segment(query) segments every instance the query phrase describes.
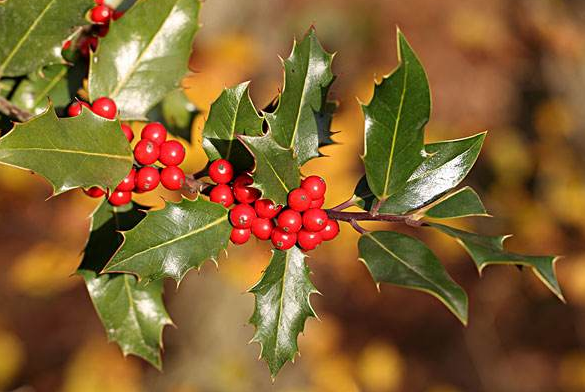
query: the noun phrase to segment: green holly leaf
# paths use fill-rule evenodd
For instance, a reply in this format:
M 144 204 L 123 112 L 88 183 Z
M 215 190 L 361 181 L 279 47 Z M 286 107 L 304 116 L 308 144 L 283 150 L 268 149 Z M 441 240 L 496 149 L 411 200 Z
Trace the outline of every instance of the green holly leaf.
M 168 131 L 173 135 L 181 138 L 191 143 L 191 130 L 193 121 L 199 112 L 193 103 L 189 101 L 183 90 L 175 90 L 167 95 L 159 104 L 148 113 L 149 120 L 163 123 Z
M 124 239 L 118 231 L 131 229 L 143 219 L 145 214 L 139 210 L 145 207 L 130 203 L 121 207 L 113 207 L 105 199 L 92 214 L 90 236 L 84 252 L 84 256 L 77 273 L 84 278 L 90 297 L 107 334 L 109 340 L 117 343 L 125 355 L 133 354 L 143 358 L 159 369 L 162 365 L 160 351 L 162 347 L 162 332 L 165 326 L 172 323 L 162 300 L 163 282 L 159 280 L 146 285 L 139 283 L 132 274 L 99 274 Z
M 425 159 L 401 188 L 394 190 L 393 194 L 380 205 L 379 212 L 393 214 L 401 214 L 424 207 L 459 185 L 472 168 L 481 150 L 486 133 L 481 133 L 467 138 L 428 144 L 424 147 L 428 154 Z M 361 179 L 354 192 L 356 203 L 363 208 L 369 210 L 377 201 L 364 178 Z
M 32 1 L 14 0 L 0 1 L 0 76 L 19 76 L 28 74 L 47 65 L 66 63 L 61 54 L 61 48 L 64 41 L 74 32 L 76 27 L 88 24 L 84 14 L 95 4 L 92 0 L 36 0 Z
M 16 84 L 16 80 L 14 79 L 4 79 L 0 80 L 0 97 L 2 97 L 7 98 L 10 94 L 14 88 Z
M 553 256 L 528 256 L 505 251 L 503 246 L 504 240 L 510 236 L 485 236 L 464 231 L 440 224 L 436 223 L 429 223 L 430 226 L 456 239 L 467 252 L 475 263 L 480 274 L 486 266 L 494 264 L 505 264 L 525 266 L 530 267 L 542 282 L 560 299 L 564 302 L 564 298 L 554 270 L 554 264 L 558 258 Z
M 35 115 L 41 114 L 49 105 L 49 100 L 56 108 L 62 108 L 68 105 L 71 100 L 67 77 L 70 66 L 57 64 L 46 67 L 42 73 L 32 73 L 28 78 L 21 81 L 13 94 L 11 101 L 14 105 Z
M 87 188 L 93 186 L 114 189 L 130 171 L 133 163 L 133 154 L 127 141 L 120 129 L 119 121 L 108 120 L 94 114 L 85 108 L 79 116 L 70 118 L 58 118 L 50 105 L 44 113 L 24 123 L 17 123 L 11 132 L 0 138 L 0 163 L 33 171 L 43 176 L 53 185 L 55 195 L 79 187 Z
M 171 92 L 179 87 L 179 83 L 188 70 L 188 66 L 193 40 L 198 27 L 198 15 L 200 4 L 198 0 L 158 0 L 156 1 L 139 1 L 125 13 L 124 18 L 111 22 L 108 35 L 101 40 L 97 51 L 91 58 L 89 76 L 89 94 L 92 101 L 101 96 L 107 96 L 115 100 L 120 112 L 121 118 L 127 120 L 131 119 L 142 120 L 151 109 Z
M 255 158 L 255 166 L 253 174 L 254 182 L 253 186 L 261 191 L 263 198 L 268 198 L 281 205 L 287 205 L 287 196 L 290 191 L 300 186 L 300 172 L 299 165 L 291 149 L 286 149 L 277 144 L 270 131 L 266 135 L 259 137 L 239 136 Z
M 255 310 L 249 322 L 257 328 L 255 334 L 251 341 L 259 343 L 261 347 L 260 357 L 267 362 L 273 379 L 287 361 L 294 361 L 294 357 L 298 352 L 297 337 L 304 329 L 305 320 L 309 317 L 317 317 L 309 301 L 310 295 L 318 292 L 309 278 L 310 271 L 305 262 L 305 256 L 300 249 L 294 247 L 286 251 L 274 250 L 271 260 L 260 281 L 249 290 L 255 297 Z
M 203 129 L 203 147 L 210 161 L 222 158 L 227 159 L 235 165 L 237 171 L 248 170 L 253 164 L 253 159 L 248 151 L 237 138 L 237 135 L 259 136 L 263 134 L 262 129 L 263 118 L 259 116 L 249 96 L 249 81 L 224 90 L 211 106 L 208 118 Z
M 447 196 L 442 200 L 430 208 L 425 212 L 425 216 L 437 219 L 446 219 L 476 216 L 490 216 L 487 212 L 481 200 L 475 191 L 470 187 L 465 187 Z
M 193 268 L 199 269 L 205 260 L 211 259 L 215 261 L 220 251 L 226 248 L 232 227 L 228 221 L 228 210 L 219 204 L 199 199 L 192 201 L 184 199 L 178 203 L 167 202 L 164 209 L 148 213 L 145 219 L 129 231 L 123 232 L 124 242 L 105 268 L 103 272 L 120 272 L 131 273 L 148 282 L 166 277 L 170 277 L 180 282 L 187 272 Z
M 329 115 L 332 108 L 327 100 L 328 89 L 335 78 L 330 68 L 334 56 L 324 51 L 316 36 L 315 30 L 311 28 L 303 40 L 299 43 L 295 42 L 290 57 L 284 61 L 285 75 L 284 87 L 276 109 L 273 113 L 267 113 L 266 118 L 275 140 L 281 147 L 294 150 L 300 165 L 320 155 L 318 150 L 320 141 L 326 140 L 329 135 L 322 127 L 323 123 L 319 117 L 325 115 Z
M 358 243 L 360 259 L 365 264 L 378 286 L 381 282 L 422 291 L 432 295 L 438 299 L 465 325 L 467 324 L 468 308 L 468 301 L 467 296 L 463 289 L 453 281 L 431 250 L 422 242 L 406 235 L 394 232 L 379 231 L 363 234 L 360 238 Z
M 399 66 L 393 73 L 386 77 L 375 87 L 374 94 L 369 104 L 363 106 L 365 118 L 365 150 L 363 158 L 368 186 L 379 200 L 386 200 L 399 189 L 403 188 L 406 182 L 425 159 L 423 139 L 423 129 L 430 117 L 431 100 L 428 82 L 424 69 L 402 33 L 397 31 Z

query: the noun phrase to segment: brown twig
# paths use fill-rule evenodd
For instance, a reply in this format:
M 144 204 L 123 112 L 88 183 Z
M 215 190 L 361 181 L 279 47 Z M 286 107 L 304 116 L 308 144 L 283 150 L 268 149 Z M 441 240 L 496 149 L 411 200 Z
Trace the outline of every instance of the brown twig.
M 363 234 L 366 231 L 357 224 L 358 221 L 370 221 L 393 222 L 403 223 L 412 227 L 420 227 L 428 225 L 426 222 L 414 219 L 412 215 L 398 215 L 384 214 L 369 212 L 352 212 L 340 211 L 333 209 L 326 210 L 329 217 L 332 219 L 344 221 L 350 223 L 354 229 Z
M 20 122 L 24 122 L 28 120 L 34 116 L 26 111 L 21 109 L 13 104 L 4 97 L 0 97 L 0 112 L 6 115 L 19 121 Z
M 183 186 L 184 190 L 192 194 L 197 193 L 203 193 L 214 185 L 196 178 L 196 175 L 189 175 L 191 176 L 186 176 L 185 183 Z

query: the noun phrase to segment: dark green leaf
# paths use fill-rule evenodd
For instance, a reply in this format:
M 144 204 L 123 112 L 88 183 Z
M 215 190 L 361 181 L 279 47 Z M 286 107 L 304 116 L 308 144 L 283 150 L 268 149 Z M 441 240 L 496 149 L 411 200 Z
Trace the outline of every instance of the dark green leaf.
M 365 151 L 363 156 L 368 186 L 379 200 L 385 200 L 399 189 L 402 189 L 407 181 L 424 160 L 423 128 L 428 121 L 430 116 L 431 100 L 428 82 L 424 69 L 401 32 L 397 32 L 400 66 L 392 73 L 375 86 L 374 94 L 369 104 L 363 106 L 365 118 Z
M 159 104 L 148 113 L 149 120 L 163 123 L 170 133 L 176 136 L 191 142 L 191 132 L 192 124 L 198 112 L 194 104 L 189 101 L 183 90 L 176 90 L 167 95 Z
M 123 238 L 119 231 L 131 229 L 143 219 L 144 214 L 138 210 L 143 207 L 131 204 L 120 207 L 114 207 L 104 200 L 92 215 L 90 236 L 84 252 L 84 257 L 77 273 L 84 278 L 90 297 L 105 328 L 109 340 L 114 341 L 120 346 L 124 354 L 133 354 L 141 357 L 160 369 L 161 365 L 162 331 L 165 325 L 173 324 L 167 313 L 162 300 L 163 287 L 162 280 L 146 285 L 138 283 L 135 277 L 129 274 L 99 274 L 107 262 L 122 242 Z
M 474 261 L 480 273 L 487 266 L 493 264 L 501 264 L 520 265 L 530 267 L 538 277 L 559 299 L 564 300 L 554 269 L 554 264 L 558 257 L 551 256 L 529 256 L 512 253 L 505 251 L 503 245 L 504 240 L 510 236 L 484 236 L 460 230 L 447 226 L 435 223 L 430 223 L 431 226 L 456 239 L 465 249 Z
M 383 213 L 402 214 L 422 207 L 434 201 L 461 183 L 473 166 L 481 150 L 486 133 L 481 133 L 467 138 L 428 144 L 424 147 L 429 154 L 425 159 L 400 189 L 395 189 L 392 195 L 380 206 L 379 211 Z M 362 178 L 355 191 L 357 205 L 369 210 L 376 200 L 368 187 L 368 183 Z
M 265 135 L 260 137 L 238 136 L 245 144 L 255 158 L 255 168 L 253 174 L 254 182 L 253 186 L 262 191 L 262 196 L 272 200 L 276 203 L 282 205 L 287 205 L 287 196 L 290 191 L 300 186 L 300 172 L 298 162 L 293 156 L 293 150 L 283 148 L 276 143 L 272 136 L 271 131 Z
M 18 76 L 25 75 L 38 70 L 46 65 L 57 64 L 65 62 L 61 54 L 61 48 L 64 41 L 74 32 L 76 27 L 88 24 L 84 14 L 94 5 L 93 0 L 5 0 L 0 3 L 0 76 Z
M 133 156 L 129 144 L 121 131 L 119 121 L 107 120 L 94 114 L 85 108 L 79 116 L 70 118 L 58 118 L 52 107 L 48 107 L 45 113 L 22 124 L 17 124 L 12 131 L 0 139 L 0 163 L 34 171 L 47 179 L 53 186 L 55 195 L 79 187 L 87 188 L 93 186 L 112 189 L 130 172 L 133 162 Z
M 463 324 L 467 324 L 468 306 L 467 297 L 463 289 L 452 280 L 434 254 L 425 244 L 418 240 L 400 233 L 379 231 L 363 234 L 358 243 L 360 257 L 370 272 L 374 280 L 378 285 L 382 282 L 422 291 L 432 295 L 439 299 Z
M 2 97 L 6 98 L 9 96 L 13 89 L 16 84 L 16 80 L 14 79 L 4 79 L 0 80 L 0 97 Z
M 263 118 L 259 116 L 249 96 L 248 81 L 235 87 L 224 90 L 219 97 L 212 105 L 203 130 L 203 147 L 210 161 L 222 158 L 227 159 L 236 166 L 237 171 L 248 170 L 253 164 L 253 159 L 250 154 L 238 139 L 236 135 L 262 136 L 262 128 Z
M 475 191 L 470 187 L 465 187 L 449 195 L 426 211 L 425 214 L 427 217 L 439 219 L 446 219 L 473 216 L 489 216 L 481 200 Z
M 317 317 L 309 301 L 310 294 L 318 292 L 308 277 L 310 272 L 305 262 L 305 256 L 300 249 L 294 247 L 287 251 L 274 250 L 270 263 L 259 282 L 249 290 L 256 297 L 255 309 L 250 321 L 257 329 L 251 342 L 258 342 L 261 347 L 260 357 L 267 361 L 273 379 L 287 361 L 293 361 L 296 353 L 298 352 L 297 337 L 304 329 L 305 320 L 309 317 Z
M 147 113 L 169 93 L 179 87 L 179 83 L 186 73 L 194 37 L 199 25 L 198 20 L 199 0 L 157 0 L 155 1 L 139 1 L 125 13 L 124 17 L 111 23 L 108 35 L 100 41 L 97 52 L 92 56 L 89 77 L 89 94 L 92 101 L 101 96 L 108 96 L 116 101 L 122 119 L 144 119 Z
M 294 150 L 300 165 L 311 159 L 319 156 L 319 143 L 328 140 L 329 135 L 328 130 L 323 128 L 323 120 L 319 118 L 330 114 L 332 108 L 327 100 L 328 89 L 334 79 L 331 67 L 333 56 L 324 51 L 317 38 L 313 27 L 301 42 L 295 43 L 290 57 L 284 61 L 285 79 L 283 91 L 279 99 L 278 106 L 274 113 L 267 113 L 266 118 L 275 140 L 280 146 Z
M 31 74 L 27 79 L 22 80 L 14 92 L 11 101 L 14 105 L 35 115 L 37 115 L 45 111 L 50 101 L 55 107 L 62 108 L 68 105 L 71 100 L 68 85 L 67 76 L 70 66 L 58 64 L 46 67 L 41 74 L 35 73 Z
M 148 282 L 166 277 L 170 277 L 180 282 L 187 272 L 193 268 L 199 269 L 205 260 L 211 259 L 215 260 L 221 250 L 226 249 L 232 227 L 228 221 L 228 210 L 219 204 L 199 199 L 192 201 L 184 199 L 178 203 L 167 202 L 165 208 L 159 211 L 149 212 L 144 220 L 131 230 L 124 232 L 124 242 L 103 271 L 108 272 L 124 272 L 134 274 Z

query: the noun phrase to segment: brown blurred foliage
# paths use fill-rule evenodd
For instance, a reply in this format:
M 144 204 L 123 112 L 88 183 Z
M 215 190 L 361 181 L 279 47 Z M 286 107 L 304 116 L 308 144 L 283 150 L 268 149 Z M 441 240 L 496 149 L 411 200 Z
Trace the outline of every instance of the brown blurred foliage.
M 328 51 L 336 51 L 334 97 L 342 103 L 334 122 L 337 144 L 323 150 L 329 157 L 310 162 L 303 172 L 325 176 L 330 186 L 326 205 L 331 206 L 347 198 L 362 173 L 359 155 L 363 147 L 363 121 L 358 102 L 370 99 L 374 78 L 388 73 L 395 65 L 395 26 L 402 28 L 427 68 L 433 93 L 434 113 L 427 130 L 427 140 L 463 137 L 487 129 L 489 133 L 484 151 L 466 183 L 475 186 L 494 218 L 467 219 L 455 223 L 488 234 L 515 233 L 507 245 L 514 251 L 565 255 L 556 267 L 569 304 L 560 304 L 532 274 L 509 267 L 489 267 L 480 280 L 471 261 L 453 241 L 426 231 L 415 233 L 425 239 L 470 296 L 470 327 L 464 328 L 432 296 L 387 286 L 378 294 L 364 266 L 356 260 L 355 232 L 344 225 L 341 239 L 323 246 L 310 259 L 314 280 L 322 295 L 311 298 L 321 320 L 310 319 L 300 340 L 302 358 L 284 369 L 273 385 L 265 365 L 256 360 L 260 348 L 246 344 L 254 330 L 245 324 L 253 309 L 253 297 L 244 291 L 257 280 L 269 257 L 269 248 L 252 244 L 230 251 L 230 258 L 221 260 L 219 271 L 209 264 L 200 274 L 190 273 L 178 292 L 170 283 L 165 297 L 178 329 L 165 330 L 165 372 L 160 373 L 134 358 L 124 358 L 114 344 L 108 344 L 80 278 L 70 276 L 79 260 L 94 203 L 77 191 L 43 202 L 50 190 L 40 177 L 5 167 L 0 167 L 0 234 L 2 239 L 0 293 L 0 391 L 108 391 L 221 392 L 258 391 L 301 392 L 483 391 L 488 392 L 585 391 L 585 108 L 585 2 L 577 0 L 401 0 L 207 0 L 202 11 L 203 28 L 197 39 L 192 64 L 195 73 L 184 82 L 189 97 L 204 113 L 194 126 L 195 141 L 184 168 L 192 172 L 204 167 L 205 158 L 199 143 L 206 110 L 223 88 L 251 78 L 253 98 L 259 107 L 271 102 L 283 80 L 278 56 L 287 57 L 294 34 L 299 38 L 312 23 Z M 144 196 L 139 202 L 161 205 L 160 195 Z

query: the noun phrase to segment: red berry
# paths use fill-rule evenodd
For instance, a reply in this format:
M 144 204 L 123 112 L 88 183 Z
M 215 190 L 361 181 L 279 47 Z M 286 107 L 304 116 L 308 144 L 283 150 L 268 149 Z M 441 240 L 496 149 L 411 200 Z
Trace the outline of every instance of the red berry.
M 105 5 L 98 5 L 91 9 L 90 18 L 92 22 L 98 24 L 102 24 L 106 23 L 111 19 L 113 12 L 111 8 Z
M 239 204 L 232 209 L 230 213 L 230 220 L 233 226 L 237 228 L 250 228 L 254 219 L 257 217 L 254 210 L 250 205 L 246 204 Z
M 129 192 L 123 191 L 114 191 L 110 196 L 108 199 L 109 203 L 114 206 L 121 206 L 126 204 L 130 202 L 131 201 L 132 193 L 128 191 Z
M 243 174 L 234 179 L 233 189 L 234 195 L 236 199 L 241 203 L 251 204 L 260 197 L 260 191 L 254 188 L 247 186 L 252 184 L 253 180 L 251 176 L 247 174 Z
M 103 0 L 96 0 L 94 1 L 96 5 L 104 5 L 105 1 Z
M 115 21 L 121 18 L 125 13 L 124 11 L 114 11 L 112 18 Z
M 326 226 L 328 219 L 328 215 L 324 210 L 320 209 L 309 209 L 304 212 L 302 220 L 304 228 L 310 231 L 317 232 L 321 230 Z
M 62 50 L 66 50 L 70 48 L 72 43 L 72 41 L 71 40 L 67 40 L 67 42 L 66 40 L 62 46 Z
M 67 112 L 70 117 L 74 117 L 79 115 L 80 114 L 81 114 L 83 106 L 84 107 L 89 108 L 91 111 L 91 106 L 87 103 L 83 101 L 77 101 L 70 104 L 67 110 Z
M 233 228 L 230 235 L 230 240 L 235 244 L 239 245 L 243 244 L 249 240 L 251 234 L 251 230 L 248 228 L 243 229 Z
M 272 231 L 271 238 L 272 243 L 277 249 L 282 250 L 286 250 L 292 248 L 295 244 L 297 240 L 297 234 L 288 232 L 288 233 L 281 229 L 282 228 L 277 227 Z
M 93 198 L 98 198 L 104 195 L 106 193 L 101 188 L 94 186 L 95 187 L 91 187 L 88 189 L 84 190 L 84 193 L 89 196 Z
M 297 232 L 301 229 L 303 220 L 300 213 L 291 209 L 287 209 L 278 215 L 277 221 L 277 225 L 284 231 L 293 233 Z
M 132 191 L 135 187 L 135 179 L 136 171 L 133 167 L 130 172 L 122 181 L 116 188 L 116 191 Z
M 134 138 L 134 134 L 131 127 L 125 124 L 121 124 L 121 129 L 123 132 L 128 141 L 128 142 L 132 142 L 132 141 Z
M 80 41 L 79 48 L 81 55 L 86 58 L 89 57 L 90 51 L 95 52 L 97 48 L 98 44 L 98 40 L 96 36 L 92 36 L 84 38 Z
M 139 169 L 136 175 L 136 188 L 141 192 L 145 192 L 153 190 L 157 187 L 160 181 L 160 177 L 158 169 L 151 167 L 147 166 Z
M 268 199 L 257 199 L 254 205 L 256 213 L 257 213 L 258 217 L 272 219 L 282 210 L 282 206 L 277 206 L 275 203 Z
M 232 164 L 228 161 L 224 159 L 218 159 L 211 163 L 209 170 L 209 175 L 211 180 L 219 184 L 227 184 L 232 180 L 234 173 Z
M 160 175 L 160 181 L 164 187 L 170 190 L 180 190 L 185 182 L 185 175 L 182 169 L 176 166 L 168 166 L 163 169 Z
M 225 207 L 231 206 L 234 202 L 234 197 L 231 188 L 227 185 L 223 184 L 219 184 L 212 189 L 210 193 L 210 201 L 221 204 Z
M 104 25 L 99 25 L 97 29 L 97 36 L 104 38 L 108 33 L 109 31 L 109 24 L 102 24 Z
M 102 117 L 109 119 L 114 119 L 117 114 L 117 107 L 115 103 L 112 99 L 106 97 L 102 97 L 95 100 L 92 104 L 92 108 L 93 112 Z
M 160 153 L 160 149 L 158 145 L 152 141 L 148 139 L 144 139 L 139 141 L 136 145 L 134 149 L 134 156 L 137 162 L 143 165 L 149 165 L 154 163 L 158 160 Z
M 339 225 L 337 221 L 332 219 L 328 219 L 326 226 L 319 232 L 323 241 L 328 241 L 334 239 L 338 234 L 340 230 Z
M 288 196 L 288 206 L 295 211 L 302 212 L 306 210 L 310 207 L 311 199 L 307 191 L 301 188 L 298 188 L 291 191 Z
M 321 197 L 321 198 L 313 200 L 312 200 L 309 208 L 320 208 L 323 206 L 324 202 L 324 197 Z
M 147 139 L 152 141 L 158 145 L 161 145 L 166 140 L 167 134 L 167 130 L 162 124 L 157 122 L 147 124 L 142 130 L 141 133 L 141 139 Z
M 253 234 L 260 240 L 266 240 L 270 239 L 271 234 L 274 228 L 274 225 L 271 219 L 263 218 L 256 218 L 252 223 L 251 229 Z
M 322 238 L 318 232 L 313 232 L 303 229 L 298 232 L 297 237 L 298 245 L 305 250 L 312 250 L 316 248 L 322 242 Z
M 314 175 L 306 178 L 301 182 L 301 188 L 306 190 L 312 200 L 320 199 L 320 198 L 324 197 L 326 190 L 326 184 L 323 178 Z
M 185 157 L 185 149 L 181 143 L 174 140 L 169 140 L 171 141 L 166 141 L 160 145 L 160 152 L 159 161 L 163 164 L 167 166 L 177 166 L 182 163 Z

